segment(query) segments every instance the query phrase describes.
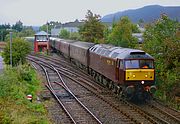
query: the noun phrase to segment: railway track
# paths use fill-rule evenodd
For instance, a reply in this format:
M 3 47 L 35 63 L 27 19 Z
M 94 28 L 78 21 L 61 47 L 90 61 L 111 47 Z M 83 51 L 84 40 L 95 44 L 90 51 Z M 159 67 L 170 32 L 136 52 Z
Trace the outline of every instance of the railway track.
M 114 121 L 115 122 L 118 124 L 119 122 L 126 123 L 124 122 L 129 123 L 139 123 L 135 120 L 134 120 L 129 116 L 125 114 L 127 116 L 121 115 L 120 116 L 116 113 L 115 113 L 111 115 L 112 116 L 116 117 Z M 90 97 L 92 95 L 90 95 L 91 93 L 87 91 L 87 88 L 86 91 L 82 90 L 83 89 L 79 90 L 79 87 L 77 91 L 79 92 L 83 91 L 84 92 L 80 94 L 83 94 L 83 96 L 79 95 L 76 95 L 82 99 L 80 100 L 83 101 L 82 98 L 86 98 L 84 97 L 87 96 L 88 92 Z M 113 113 L 111 112 L 113 111 L 107 109 L 111 107 L 108 103 L 108 105 L 103 105 L 103 108 L 108 110 L 108 114 L 107 115 Z M 106 115 L 102 115 L 104 116 L 103 119 L 105 119 L 103 123 L 108 123 L 112 122 L 112 119 L 111 120 L 107 120 L 105 116 L 106 116 Z M 99 104 L 96 104 L 97 107 L 98 105 L 99 112 L 95 114 L 98 115 L 96 116 L 101 115 L 99 114 L 103 112 L 102 111 L 99 107 Z M 93 102 L 98 100 L 94 100 L 98 98 L 96 97 L 94 98 L 94 97 L 91 98 L 91 102 L 93 99 Z M 54 82 L 55 77 L 53 75 L 53 79 L 52 81 Z M 101 101 L 97 101 L 101 103 L 102 103 L 102 99 Z M 46 64 L 42 66 L 47 66 L 47 64 Z M 89 107 L 91 108 L 95 107 L 93 106 Z M 109 117 L 107 116 L 108 118 L 112 118 L 110 116 Z M 49 74 L 52 76 L 52 73 Z M 77 84 L 74 86 L 77 87 Z M 93 111 L 96 112 L 97 112 L 97 110 Z M 88 99 L 84 99 L 85 101 Z M 125 113 L 121 113 L 119 114 L 123 114 Z M 78 92 L 77 94 L 79 94 Z
M 93 108 L 98 109 L 97 105 L 95 104 L 94 105 L 92 99 L 93 101 L 94 99 L 94 103 L 102 103 L 102 109 L 99 109 L 98 111 L 101 111 L 101 113 L 100 112 L 96 115 L 98 115 L 103 119 L 101 119 L 103 123 L 114 123 L 118 123 L 119 121 L 118 119 L 114 118 L 115 120 L 114 122 L 112 121 L 106 121 L 101 115 L 106 117 L 114 114 L 119 116 L 121 115 L 120 120 L 122 120 L 123 123 L 154 123 L 169 123 L 165 119 L 156 117 L 149 113 L 145 111 L 144 111 L 136 106 L 129 103 L 128 102 L 118 98 L 115 98 L 115 95 L 108 91 L 102 91 L 105 90 L 105 89 L 98 85 L 99 86 L 94 86 L 95 82 L 93 85 L 91 78 L 89 79 L 86 78 L 89 77 L 85 74 L 82 74 L 82 73 L 76 70 L 75 73 L 72 67 L 70 67 L 70 72 L 68 66 L 70 65 L 63 65 L 67 68 L 60 67 L 57 65 L 59 60 L 53 60 L 56 64 L 53 64 L 53 65 L 56 69 L 56 71 L 60 72 L 63 77 L 64 78 L 68 78 L 65 80 L 69 80 L 67 82 L 71 82 L 70 84 L 67 83 L 68 87 L 79 97 L 81 101 L 89 106 L 89 108 Z M 86 88 L 86 91 L 87 93 L 79 93 L 80 91 L 79 88 L 76 88 L 78 83 L 79 86 L 77 87 L 81 87 L 80 90 L 84 92 Z M 107 111 L 103 110 L 103 108 L 107 109 L 111 108 L 111 114 L 107 113 L 110 111 Z M 52 64 L 52 57 L 51 60 L 47 60 Z M 92 101 L 91 105 L 87 103 L 90 101 Z M 96 111 L 93 112 L 97 114 L 97 109 Z M 105 114 L 101 114 L 102 113 L 106 113 L 106 116 Z M 46 65 L 47 67 L 47 62 L 44 66 Z M 73 80 L 74 83 L 72 83 L 72 80 Z M 114 117 L 110 117 L 108 118 L 112 118 Z M 46 60 L 48 59 L 46 58 L 45 58 Z M 87 92 L 88 89 L 89 92 Z M 39 58 L 34 58 L 37 59 Z M 87 83 L 90 82 L 92 83 Z M 76 89 L 78 90 L 73 90 Z
M 48 84 L 46 84 L 46 86 L 51 92 L 56 99 L 62 107 L 68 116 L 72 123 L 77 124 L 77 123 L 92 124 L 101 124 L 100 120 L 83 104 L 79 101 L 79 100 L 67 87 L 63 82 L 64 82 L 62 78 L 60 76 L 56 70 L 53 70 L 44 66 L 41 63 L 40 65 L 43 69 L 46 76 L 46 77 Z M 60 83 L 56 81 L 53 79 L 61 81 L 63 83 Z M 58 75 L 59 79 L 55 76 L 56 75 Z

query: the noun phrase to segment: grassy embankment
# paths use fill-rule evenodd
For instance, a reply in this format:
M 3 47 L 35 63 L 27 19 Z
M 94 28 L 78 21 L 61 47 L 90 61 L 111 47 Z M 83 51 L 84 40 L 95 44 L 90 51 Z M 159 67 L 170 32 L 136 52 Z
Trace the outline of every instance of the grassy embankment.
M 30 66 L 26 65 L 19 65 L 21 66 L 10 68 L 12 67 L 7 67 L 4 70 L 3 74 L 0 75 L 0 123 L 8 123 L 21 124 L 34 123 L 43 124 L 50 123 L 47 118 L 47 113 L 44 107 L 43 103 L 40 103 L 36 101 L 37 96 L 37 92 L 41 90 L 40 83 L 40 77 L 38 77 L 36 73 Z M 26 97 L 28 94 L 32 94 L 33 98 L 32 102 L 28 101 Z

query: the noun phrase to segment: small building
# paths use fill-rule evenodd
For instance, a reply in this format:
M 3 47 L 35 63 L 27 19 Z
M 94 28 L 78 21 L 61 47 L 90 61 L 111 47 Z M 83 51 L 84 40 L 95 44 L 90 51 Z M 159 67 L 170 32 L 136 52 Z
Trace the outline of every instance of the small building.
M 49 34 L 48 34 L 44 31 L 40 31 L 42 32 L 37 32 L 39 33 L 35 34 L 34 43 L 34 50 L 35 54 L 37 52 L 43 52 L 49 50 Z
M 133 33 L 132 36 L 137 38 L 138 39 L 138 43 L 141 44 L 144 42 L 143 33 Z
M 56 25 L 52 30 L 51 28 L 51 36 L 56 37 L 58 37 L 60 32 L 62 32 L 60 31 L 64 29 L 71 33 L 78 32 L 80 25 L 81 27 L 84 23 L 85 22 L 81 22 L 76 19 L 74 22 L 70 22 L 62 24 L 60 24 Z

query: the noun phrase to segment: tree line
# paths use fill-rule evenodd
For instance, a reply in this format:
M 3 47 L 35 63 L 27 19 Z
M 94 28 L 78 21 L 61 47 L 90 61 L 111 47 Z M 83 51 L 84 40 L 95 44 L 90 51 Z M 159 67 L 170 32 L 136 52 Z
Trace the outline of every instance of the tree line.
M 10 24 L 4 24 L 0 25 L 0 41 L 7 41 L 9 37 L 9 32 L 13 32 L 14 37 L 21 37 L 34 36 L 35 33 L 32 27 L 33 26 L 23 26 L 23 23 L 21 21 L 17 21 L 16 23 L 11 26 Z

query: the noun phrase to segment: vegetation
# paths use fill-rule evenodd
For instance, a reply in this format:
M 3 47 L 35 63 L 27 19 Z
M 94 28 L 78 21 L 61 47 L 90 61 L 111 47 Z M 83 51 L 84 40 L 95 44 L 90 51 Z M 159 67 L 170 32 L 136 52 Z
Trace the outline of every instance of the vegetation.
M 70 38 L 70 31 L 69 33 L 66 29 L 62 29 L 59 34 L 59 37 L 62 38 L 66 39 Z
M 156 72 L 157 80 L 156 78 L 158 89 L 156 96 L 160 98 L 160 99 L 168 101 L 172 101 L 174 100 L 176 95 L 180 95 L 180 53 L 180 41 L 179 43 L 180 37 L 180 29 L 179 31 L 180 24 L 179 22 L 169 19 L 167 16 L 163 15 L 162 16 L 155 24 L 148 25 L 144 34 L 145 41 L 143 45 L 143 49 L 154 57 L 156 61 Z
M 30 43 L 21 38 L 14 38 L 12 44 L 12 62 L 13 66 L 16 66 L 21 63 L 24 64 L 25 62 L 25 58 L 28 53 L 30 53 L 31 49 L 31 47 Z M 10 43 L 8 42 L 4 50 L 3 55 L 4 60 L 6 64 L 10 64 Z
M 13 25 L 12 28 L 13 29 L 17 31 L 17 32 L 21 32 L 23 28 L 23 23 L 21 21 L 17 21 L 19 22 L 15 22 L 17 23 Z
M 77 32 L 72 32 L 71 34 L 70 32 L 70 37 L 68 37 L 72 40 L 81 40 L 80 34 Z
M 41 81 L 37 74 L 30 66 L 25 63 L 25 58 L 27 54 L 31 51 L 31 47 L 29 43 L 22 38 L 19 38 L 32 34 L 32 32 L 31 28 L 26 27 L 26 30 L 25 27 L 21 30 L 21 32 L 16 31 L 18 30 L 13 30 L 12 52 L 12 57 L 13 67 L 7 66 L 6 67 L 0 75 L 0 124 L 7 124 L 12 123 L 17 124 L 22 123 L 24 124 L 29 123 L 33 123 L 48 124 L 50 123 L 48 119 L 47 118 L 46 111 L 43 104 L 36 101 L 37 95 L 37 91 L 38 93 L 41 89 Z M 8 42 L 6 46 L 2 55 L 6 64 L 10 64 L 10 43 Z M 28 100 L 26 98 L 28 94 L 32 94 L 33 98 L 32 102 Z M 9 32 L 6 36 L 8 41 L 9 41 Z
M 80 28 L 79 32 L 81 36 L 83 41 L 90 42 L 97 42 L 102 39 L 103 39 L 103 34 L 104 26 L 100 21 L 100 15 L 93 14 L 89 9 L 86 16 L 85 24 L 82 26 Z
M 77 40 L 81 40 L 81 37 L 79 33 L 77 32 L 70 32 L 65 29 L 62 29 L 59 34 L 59 37 L 65 39 Z
M 5 25 L 0 25 L 0 41 L 5 41 L 5 39 L 6 35 L 10 32 L 7 30 L 9 30 L 11 26 L 9 25 L 11 24 L 3 24 Z
M 138 31 L 137 26 L 136 26 L 130 21 L 128 17 L 122 17 L 119 22 L 113 24 L 112 30 L 109 34 L 107 39 L 107 43 L 108 43 L 118 46 L 125 47 L 129 47 L 134 48 L 137 43 L 137 39 L 132 36 L 133 31 L 134 32 L 137 32 Z
M 0 123 L 5 124 L 13 123 L 16 124 L 24 123 L 22 124 L 29 123 L 42 123 L 44 124 L 49 123 L 46 117 L 46 111 L 44 108 L 42 103 L 40 103 L 36 102 L 36 94 L 37 90 L 40 90 L 40 82 L 41 82 L 39 78 L 37 78 L 36 73 L 29 65 L 19 65 L 19 66 L 12 68 L 8 68 L 4 70 L 3 74 L 0 75 L 0 103 Z M 28 94 L 32 94 L 33 98 L 32 102 L 28 101 L 26 97 Z
M 17 33 L 17 36 L 20 37 L 34 37 L 35 32 L 32 27 L 24 27 L 21 32 Z
M 11 26 L 10 24 L 4 24 L 0 25 L 0 41 L 9 41 L 9 33 L 12 32 L 13 32 L 13 37 L 25 37 L 34 36 L 35 32 L 34 32 L 32 27 L 30 26 L 23 26 L 23 23 L 21 21 L 17 21 L 19 22 L 15 22 L 17 23 Z

